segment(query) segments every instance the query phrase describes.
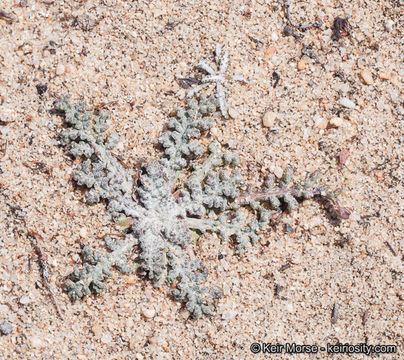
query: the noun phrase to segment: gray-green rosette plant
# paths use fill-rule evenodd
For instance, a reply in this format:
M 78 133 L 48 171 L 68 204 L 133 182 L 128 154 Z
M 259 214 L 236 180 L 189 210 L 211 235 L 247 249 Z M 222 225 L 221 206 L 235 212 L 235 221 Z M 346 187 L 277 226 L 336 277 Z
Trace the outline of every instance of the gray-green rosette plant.
M 169 118 L 166 130 L 162 134 L 159 140 L 163 153 L 159 159 L 143 163 L 140 174 L 136 180 L 120 163 L 112 152 L 119 139 L 116 133 L 107 131 L 110 125 L 108 113 L 104 111 L 90 112 L 83 103 L 72 106 L 66 98 L 61 98 L 55 106 L 64 116 L 67 127 L 60 137 L 72 156 L 81 161 L 72 175 L 77 184 L 86 188 L 85 202 L 89 204 L 105 202 L 108 210 L 125 232 L 120 240 L 105 238 L 105 244 L 109 251 L 102 255 L 83 244 L 81 252 L 83 267 L 72 272 L 65 286 L 70 298 L 76 300 L 92 292 L 99 293 L 105 289 L 105 279 L 110 276 L 113 267 L 125 273 L 141 271 L 157 286 L 169 285 L 174 298 L 183 302 L 195 318 L 212 312 L 212 299 L 217 291 L 211 291 L 203 286 L 207 276 L 206 269 L 192 250 L 195 233 L 215 232 L 223 239 L 235 243 L 237 253 L 242 253 L 249 245 L 258 242 L 267 228 L 272 214 L 283 209 L 293 210 L 297 208 L 300 200 L 316 198 L 328 203 L 340 218 L 349 217 L 349 211 L 339 205 L 336 192 L 329 191 L 326 187 L 317 185 L 320 177 L 318 173 L 310 175 L 301 185 L 292 185 L 292 170 L 288 168 L 281 182 L 275 183 L 273 175 L 267 177 L 259 190 L 248 191 L 238 168 L 240 161 L 238 154 L 222 151 L 220 144 L 215 142 L 205 145 L 204 136 L 214 124 L 216 118 L 223 116 L 223 99 L 201 95 L 199 99 L 189 99 L 186 107 L 175 110 L 175 116 Z M 222 63 L 221 71 L 225 72 L 227 65 L 227 52 Z

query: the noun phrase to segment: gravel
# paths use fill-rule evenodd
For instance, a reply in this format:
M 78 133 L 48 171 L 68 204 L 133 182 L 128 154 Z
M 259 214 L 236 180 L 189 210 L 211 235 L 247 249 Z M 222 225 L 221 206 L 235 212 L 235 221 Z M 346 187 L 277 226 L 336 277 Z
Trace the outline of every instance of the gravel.
M 3 321 L 0 325 L 0 331 L 3 335 L 7 335 L 11 333 L 13 329 L 13 326 L 8 322 L 7 321 Z
M 3 1 L 0 9 L 14 16 L 12 23 L 0 19 L 0 121 L 0 153 L 0 318 L 12 324 L 13 332 L 0 338 L 1 358 L 10 359 L 185 359 L 259 359 L 249 349 L 252 342 L 315 344 L 340 343 L 398 344 L 396 359 L 403 359 L 402 282 L 403 265 L 402 182 L 402 93 L 404 73 L 402 62 L 402 31 L 398 25 L 402 10 L 394 1 L 291 1 L 290 15 L 294 23 L 323 22 L 323 27 L 302 32 L 288 24 L 281 3 L 264 1 L 124 1 L 120 0 L 30 1 L 23 8 L 18 1 Z M 216 311 L 213 315 L 196 321 L 169 296 L 169 288 L 155 288 L 139 274 L 121 275 L 114 272 L 104 295 L 88 297 L 85 301 L 69 302 L 63 290 L 64 277 L 81 261 L 78 255 L 81 242 L 102 250 L 104 235 L 120 235 L 103 204 L 86 206 L 81 189 L 71 182 L 74 163 L 57 144 L 63 121 L 51 112 L 56 96 L 69 95 L 73 102 L 85 100 L 91 108 L 104 108 L 112 113 L 112 130 L 121 134 L 120 161 L 135 173 L 140 162 L 161 156 L 156 143 L 174 108 L 181 106 L 186 92 L 175 79 L 201 76 L 195 67 L 201 59 L 213 60 L 212 51 L 218 41 L 230 52 L 229 74 L 239 74 L 250 81 L 246 84 L 233 83 L 226 97 L 239 114 L 233 120 L 215 122 L 216 137 L 208 134 L 205 145 L 213 139 L 241 154 L 240 170 L 247 180 L 246 188 L 258 189 L 268 173 L 292 167 L 299 182 L 309 173 L 319 171 L 328 187 L 342 190 L 341 205 L 353 209 L 350 219 L 337 223 L 326 215 L 325 205 L 312 201 L 304 202 L 297 211 L 276 216 L 263 241 L 250 248 L 244 255 L 237 255 L 230 244 L 209 233 L 195 240 L 191 253 L 205 263 L 208 276 L 206 287 L 221 286 L 224 296 L 214 299 Z M 39 268 L 26 232 L 35 231 L 42 236 L 41 247 L 49 259 L 50 281 L 66 319 L 59 319 L 49 294 L 42 284 Z M 332 39 L 334 18 L 350 16 L 351 34 L 337 40 Z M 303 45 L 312 47 L 322 64 L 307 59 L 306 70 L 298 71 L 297 66 Z M 278 114 L 273 126 L 263 127 L 263 115 L 267 108 Z M 365 86 L 359 73 L 365 68 L 371 72 L 375 83 Z M 330 324 L 330 314 L 335 303 L 341 306 L 337 324 Z M 341 166 L 338 157 L 343 148 L 349 149 L 349 160 Z M 157 310 L 151 319 L 142 314 L 142 307 Z M 330 120 L 337 117 L 344 120 L 345 126 L 331 126 Z M 340 359 L 363 359 L 362 354 L 340 355 Z M 238 312 L 230 321 L 221 318 L 228 311 Z M 48 89 L 39 96 L 36 84 L 46 84 Z M 294 228 L 293 234 L 282 231 L 285 222 Z M 321 360 L 325 354 L 310 354 L 310 360 Z M 31 300 L 27 306 L 18 301 L 29 294 Z M 351 240 L 340 247 L 336 242 L 348 236 Z M 369 311 L 365 326 L 361 321 L 364 311 Z M 275 296 L 276 284 L 283 288 L 280 296 Z M 347 108 L 338 101 L 343 98 L 349 99 Z M 285 263 L 291 267 L 279 272 Z M 280 75 L 275 83 L 273 73 Z
M 342 105 L 342 106 L 350 109 L 354 109 L 356 108 L 356 104 L 352 101 L 345 97 L 344 97 L 339 100 L 340 105 Z

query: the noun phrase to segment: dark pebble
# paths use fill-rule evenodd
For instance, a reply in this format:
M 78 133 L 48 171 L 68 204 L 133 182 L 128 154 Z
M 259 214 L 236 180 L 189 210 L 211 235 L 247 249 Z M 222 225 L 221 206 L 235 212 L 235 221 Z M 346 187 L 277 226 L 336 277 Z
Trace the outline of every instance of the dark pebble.
M 0 326 L 0 331 L 3 335 L 7 335 L 11 333 L 13 329 L 12 325 L 8 322 L 7 321 L 3 321 L 3 322 Z
M 288 233 L 293 233 L 294 231 L 294 230 L 290 224 L 286 223 L 284 226 L 284 231 Z

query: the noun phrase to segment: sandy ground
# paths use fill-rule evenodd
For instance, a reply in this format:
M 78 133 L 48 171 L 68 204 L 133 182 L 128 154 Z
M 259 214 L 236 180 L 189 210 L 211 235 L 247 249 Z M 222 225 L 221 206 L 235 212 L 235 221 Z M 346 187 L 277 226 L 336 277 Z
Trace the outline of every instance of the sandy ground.
M 403 1 L 315 1 L 291 1 L 291 17 L 296 24 L 321 20 L 324 26 L 287 36 L 282 32 L 287 23 L 282 6 L 274 1 L 126 1 L 110 0 L 66 1 L 2 0 L 0 9 L 10 16 L 0 15 L 0 324 L 5 321 L 13 326 L 10 334 L 0 336 L 0 359 L 245 359 L 268 358 L 325 359 L 328 354 L 274 355 L 250 353 L 252 342 L 315 344 L 397 344 L 397 354 L 369 356 L 380 359 L 403 359 L 403 349 L 403 125 Z M 57 96 L 69 95 L 73 101 L 84 100 L 93 107 L 106 106 L 112 113 L 114 129 L 123 137 L 119 151 L 126 166 L 133 167 L 140 159 L 160 156 L 154 146 L 171 110 L 181 103 L 186 93 L 176 79 L 196 75 L 195 65 L 202 58 L 212 58 L 212 50 L 219 41 L 230 51 L 230 73 L 244 75 L 248 84 L 235 83 L 229 94 L 229 105 L 238 112 L 234 119 L 220 121 L 210 135 L 242 154 L 242 171 L 253 186 L 269 171 L 279 175 L 286 166 L 294 167 L 297 179 L 303 179 L 307 171 L 321 170 L 328 186 L 343 189 L 343 204 L 353 209 L 351 217 L 339 224 L 329 220 L 317 202 L 306 202 L 293 214 L 285 214 L 267 238 L 243 256 L 236 256 L 232 247 L 211 234 L 202 237 L 197 250 L 209 271 L 209 285 L 222 286 L 225 296 L 216 303 L 216 315 L 198 320 L 188 319 L 188 313 L 167 296 L 167 288 L 156 289 L 140 277 L 115 274 L 105 295 L 71 303 L 61 288 L 65 278 L 79 261 L 79 244 L 83 241 L 101 249 L 103 235 L 117 233 L 102 204 L 89 207 L 82 202 L 83 194 L 70 180 L 74 165 L 58 142 L 63 120 L 50 112 Z M 37 258 L 26 233 L 36 232 L 51 272 L 50 280 L 64 316 L 62 321 L 41 278 Z M 349 16 L 351 36 L 332 40 L 333 24 L 335 18 Z M 301 53 L 304 46 L 312 46 L 319 63 Z M 329 356 L 334 359 L 368 359 L 362 354 Z M 263 126 L 262 117 L 266 110 L 273 112 L 271 125 Z M 339 103 L 345 97 L 356 105 L 349 109 Z M 281 76 L 275 88 L 273 71 Z M 340 164 L 340 153 L 349 156 Z M 143 316 L 155 312 L 151 319 Z

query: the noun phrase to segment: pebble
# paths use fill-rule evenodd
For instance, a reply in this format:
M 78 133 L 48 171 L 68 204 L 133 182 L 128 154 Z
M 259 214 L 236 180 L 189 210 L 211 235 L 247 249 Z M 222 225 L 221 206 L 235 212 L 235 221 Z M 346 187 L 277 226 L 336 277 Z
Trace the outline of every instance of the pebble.
M 386 21 L 385 25 L 385 29 L 387 32 L 391 32 L 393 29 L 394 21 L 390 19 L 387 21 Z
M 4 106 L 0 107 L 0 123 L 7 123 L 14 122 L 16 114 L 15 111 L 8 107 L 2 107 Z
M 224 297 L 223 289 L 222 288 L 218 286 L 215 286 L 211 288 L 210 293 L 213 299 L 219 299 L 223 297 Z
M 306 69 L 306 65 L 307 65 L 305 61 L 304 60 L 300 60 L 297 64 L 297 68 L 300 72 L 301 71 Z
M 84 227 L 82 227 L 79 232 L 80 236 L 80 237 L 85 238 L 86 238 L 88 234 L 87 233 L 87 229 Z
M 133 276 L 134 275 L 128 275 L 126 278 L 126 283 L 129 285 L 133 285 L 137 283 L 138 282 L 138 278 Z
M 360 73 L 360 75 L 363 81 L 366 85 L 371 85 L 375 82 L 374 81 L 372 74 L 369 70 L 365 69 L 363 69 Z
M 180 100 L 181 100 L 185 99 L 186 95 L 187 95 L 185 90 L 181 89 L 178 93 L 178 95 L 177 95 L 179 99 Z
M 189 319 L 191 315 L 189 311 L 185 309 L 182 309 L 179 314 L 181 319 L 185 320 Z
M 342 127 L 345 123 L 343 119 L 339 117 L 334 117 L 336 118 L 332 118 L 329 122 L 330 125 L 334 127 Z
M 8 322 L 4 320 L 0 326 L 0 331 L 3 335 L 7 335 L 11 333 L 13 329 L 12 325 Z
M 102 327 L 98 324 L 94 324 L 91 328 L 92 333 L 98 338 L 101 334 L 103 330 L 102 331 Z
M 223 292 L 224 296 L 230 296 L 231 294 L 231 288 L 228 284 L 224 283 L 226 284 L 223 284 Z
M 277 42 L 279 39 L 279 37 L 277 33 L 275 31 L 273 34 L 272 32 L 271 38 L 273 42 Z
M 153 308 L 143 308 L 142 310 L 142 314 L 145 318 L 150 319 L 152 319 L 156 314 L 156 310 Z
M 311 132 L 310 128 L 307 127 L 303 129 L 303 139 L 306 140 L 309 138 Z
M 58 64 L 56 68 L 56 75 L 58 75 L 59 76 L 64 74 L 65 70 L 65 66 L 62 64 Z
M 236 149 L 238 142 L 235 140 L 229 140 L 226 145 L 227 145 L 229 149 Z
M 315 123 L 315 127 L 321 130 L 322 130 L 326 129 L 328 125 L 328 121 L 326 119 L 322 118 L 318 118 Z
M 284 227 L 284 231 L 288 233 L 293 233 L 294 231 L 292 227 L 289 223 L 285 223 Z
M 275 54 L 276 52 L 276 48 L 273 46 L 269 46 L 265 48 L 264 53 L 265 56 L 269 56 Z
M 277 117 L 277 113 L 270 111 L 266 111 L 263 117 L 263 126 L 269 128 L 273 127 L 274 124 Z
M 43 345 L 43 341 L 42 340 L 39 336 L 35 335 L 34 335 L 30 337 L 30 342 L 32 347 L 34 348 L 38 348 L 42 346 Z
M 20 304 L 24 305 L 28 305 L 30 302 L 31 301 L 29 297 L 27 296 L 22 296 L 19 301 L 20 303 Z
M 283 169 L 280 167 L 276 167 L 274 170 L 274 175 L 279 179 L 281 179 L 283 175 Z
M 287 25 L 286 25 L 283 30 L 284 37 L 285 36 L 290 36 L 294 35 L 294 31 L 292 27 Z
M 391 77 L 391 83 L 394 85 L 398 86 L 399 84 L 399 76 L 398 78 L 397 74 L 392 74 Z
M 345 97 L 344 97 L 339 100 L 340 105 L 341 105 L 347 108 L 354 109 L 356 108 L 356 104 L 347 98 Z
M 112 342 L 112 338 L 110 334 L 108 333 L 107 333 L 103 335 L 100 340 L 102 341 L 100 342 L 107 344 Z
M 385 80 L 390 80 L 392 76 L 392 72 L 391 71 L 387 71 L 387 72 L 380 73 L 379 75 L 380 79 Z
M 228 114 L 232 119 L 236 119 L 238 117 L 238 113 L 236 109 L 232 108 L 229 108 L 228 113 Z
M 288 312 L 293 313 L 294 313 L 295 309 L 294 311 L 294 307 L 292 303 L 286 303 L 285 308 Z
M 232 310 L 227 310 L 222 313 L 222 319 L 225 320 L 232 320 L 237 314 L 237 312 Z
M 210 134 L 215 137 L 218 135 L 218 128 L 214 127 L 213 126 L 210 130 Z

